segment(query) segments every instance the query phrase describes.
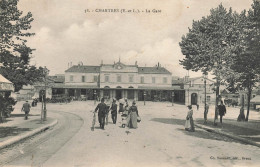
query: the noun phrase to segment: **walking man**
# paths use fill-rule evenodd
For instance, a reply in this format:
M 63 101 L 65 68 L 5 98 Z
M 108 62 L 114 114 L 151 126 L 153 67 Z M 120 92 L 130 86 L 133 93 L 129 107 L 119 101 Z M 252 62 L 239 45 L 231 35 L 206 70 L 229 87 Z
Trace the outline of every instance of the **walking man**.
M 100 128 L 104 130 L 105 123 L 105 119 L 107 108 L 107 106 L 104 102 L 104 98 L 102 98 L 101 101 L 102 102 L 98 104 L 95 110 L 96 113 L 98 109 L 98 119 L 100 124 Z
M 24 111 L 25 113 L 25 120 L 29 119 L 28 118 L 28 115 L 30 111 L 31 106 L 30 105 L 27 100 L 25 104 L 24 102 L 22 109 L 21 108 L 21 112 Z
M 116 101 L 114 98 L 113 101 L 111 108 L 110 106 L 112 120 L 114 125 L 115 123 L 116 125 L 117 117 L 117 106 Z
M 221 101 L 221 103 L 218 107 L 220 118 L 220 122 L 222 125 L 222 118 L 226 113 L 226 108 L 224 104 L 223 105 L 223 101 Z

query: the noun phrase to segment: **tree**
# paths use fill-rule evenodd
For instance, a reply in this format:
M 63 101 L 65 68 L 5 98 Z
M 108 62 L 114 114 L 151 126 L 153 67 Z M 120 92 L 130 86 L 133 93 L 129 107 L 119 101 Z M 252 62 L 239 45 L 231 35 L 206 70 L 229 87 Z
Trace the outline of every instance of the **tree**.
M 15 91 L 19 91 L 23 85 L 31 84 L 36 81 L 43 77 L 43 68 L 37 68 L 29 64 L 31 56 L 33 49 L 32 49 L 26 45 L 28 38 L 34 35 L 34 33 L 27 32 L 31 27 L 31 22 L 33 21 L 32 14 L 29 12 L 23 16 L 23 12 L 19 11 L 17 7 L 18 0 L 0 0 L 0 73 L 9 80 L 14 83 Z
M 210 10 L 210 15 L 206 17 L 202 17 L 202 19 L 198 21 L 193 21 L 192 28 L 189 28 L 189 32 L 184 37 L 183 35 L 182 40 L 179 44 L 182 52 L 185 57 L 183 60 L 180 60 L 180 64 L 184 66 L 185 69 L 194 71 L 198 71 L 200 70 L 204 73 L 208 72 L 212 72 L 215 76 L 216 82 L 216 97 L 215 112 L 215 116 L 214 125 L 217 118 L 217 107 L 219 99 L 219 90 L 220 84 L 223 84 L 225 80 L 229 73 L 232 73 L 232 70 L 229 65 L 233 63 L 233 59 L 240 50 L 243 49 L 239 44 L 239 40 L 240 26 L 238 26 L 240 23 L 238 18 L 238 14 L 232 12 L 231 7 L 228 12 L 221 3 L 217 8 Z
M 246 16 L 244 12 L 241 16 L 243 23 L 243 30 L 240 35 L 241 46 L 243 46 L 243 51 L 239 52 L 235 58 L 234 59 L 233 65 L 231 67 L 236 73 L 240 73 L 239 74 L 237 78 L 237 81 L 242 88 L 247 88 L 248 92 L 247 110 L 246 121 L 248 121 L 249 115 L 251 95 L 252 90 L 255 85 L 255 84 L 259 82 L 260 68 L 260 47 L 259 49 L 260 43 L 260 2 L 255 0 L 254 0 L 252 6 L 252 10 L 251 8 L 248 12 L 248 16 Z

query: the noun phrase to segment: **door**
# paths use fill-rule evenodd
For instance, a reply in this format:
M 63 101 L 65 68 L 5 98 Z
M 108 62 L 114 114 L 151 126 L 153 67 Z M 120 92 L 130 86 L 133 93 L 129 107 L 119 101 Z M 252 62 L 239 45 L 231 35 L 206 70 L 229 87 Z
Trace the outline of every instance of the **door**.
M 197 103 L 197 94 L 196 93 L 192 93 L 191 96 L 191 103 L 192 105 L 196 105 Z
M 122 90 L 116 90 L 116 99 L 118 100 L 122 98 Z

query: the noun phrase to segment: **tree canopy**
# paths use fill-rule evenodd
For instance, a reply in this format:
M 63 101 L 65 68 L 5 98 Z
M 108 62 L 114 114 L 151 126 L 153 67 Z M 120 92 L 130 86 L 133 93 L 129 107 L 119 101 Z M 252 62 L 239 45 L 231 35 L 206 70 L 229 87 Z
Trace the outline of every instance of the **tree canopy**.
M 36 81 L 40 79 L 43 75 L 43 68 L 37 68 L 34 66 L 30 65 L 30 60 L 33 49 L 27 46 L 27 39 L 35 34 L 27 31 L 31 29 L 31 23 L 33 20 L 32 14 L 29 12 L 23 16 L 23 12 L 17 8 L 18 0 L 0 0 L 0 73 L 12 82 L 13 82 L 15 87 L 15 91 L 19 91 L 23 85 L 31 84 Z

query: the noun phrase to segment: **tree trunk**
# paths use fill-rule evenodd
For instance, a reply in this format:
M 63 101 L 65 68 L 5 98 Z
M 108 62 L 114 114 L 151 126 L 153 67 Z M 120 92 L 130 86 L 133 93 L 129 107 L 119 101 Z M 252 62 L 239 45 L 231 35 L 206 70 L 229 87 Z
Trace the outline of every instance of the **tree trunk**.
M 215 111 L 214 126 L 218 125 L 217 124 L 216 121 L 218 118 L 218 108 L 219 94 L 219 80 L 217 80 L 216 93 L 216 98 L 215 107 Z
M 250 85 L 248 88 L 248 98 L 247 111 L 247 115 L 245 121 L 248 121 L 249 115 L 250 106 L 251 94 L 252 91 Z

